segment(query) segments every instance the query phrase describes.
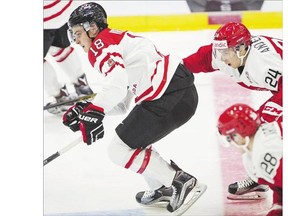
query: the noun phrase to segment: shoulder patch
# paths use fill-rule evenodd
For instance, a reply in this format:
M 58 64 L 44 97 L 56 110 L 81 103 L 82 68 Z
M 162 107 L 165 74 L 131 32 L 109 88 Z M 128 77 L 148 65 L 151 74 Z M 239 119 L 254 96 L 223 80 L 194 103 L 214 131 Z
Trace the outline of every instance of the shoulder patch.
M 107 62 L 109 67 L 113 67 L 111 66 L 115 65 L 115 61 L 113 59 L 109 58 Z

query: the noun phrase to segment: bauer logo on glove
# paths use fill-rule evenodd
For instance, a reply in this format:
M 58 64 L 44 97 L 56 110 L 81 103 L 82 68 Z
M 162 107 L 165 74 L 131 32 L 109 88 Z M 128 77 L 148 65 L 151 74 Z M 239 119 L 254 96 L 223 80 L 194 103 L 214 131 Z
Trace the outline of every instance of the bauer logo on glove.
M 83 141 L 89 145 L 101 138 L 103 138 L 104 134 L 104 129 L 102 121 L 105 115 L 101 108 L 94 105 L 90 102 L 78 102 L 78 103 L 70 108 L 63 116 L 63 124 L 69 127 L 74 132 L 79 130 L 82 132 L 83 140 Z
M 92 122 L 97 123 L 98 119 L 99 118 L 95 118 L 80 114 L 78 116 L 79 119 L 84 121 L 94 123 Z

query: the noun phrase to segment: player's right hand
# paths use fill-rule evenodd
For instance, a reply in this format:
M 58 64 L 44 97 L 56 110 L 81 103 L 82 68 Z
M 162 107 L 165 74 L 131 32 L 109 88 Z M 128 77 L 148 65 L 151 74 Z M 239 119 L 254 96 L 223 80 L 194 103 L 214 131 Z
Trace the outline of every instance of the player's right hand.
M 86 107 L 91 103 L 89 102 L 78 102 L 67 110 L 63 116 L 62 120 L 64 125 L 67 126 L 74 132 L 78 131 L 80 129 L 79 126 L 80 121 L 78 117 L 79 113 Z

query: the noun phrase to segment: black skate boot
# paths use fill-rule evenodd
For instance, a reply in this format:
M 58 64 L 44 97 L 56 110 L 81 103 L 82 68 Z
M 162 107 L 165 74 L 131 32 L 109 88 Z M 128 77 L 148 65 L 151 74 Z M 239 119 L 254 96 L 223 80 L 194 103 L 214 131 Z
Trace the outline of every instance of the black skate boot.
M 247 179 L 230 184 L 228 190 L 229 194 L 228 194 L 227 198 L 233 200 L 253 200 L 264 199 L 267 197 L 265 192 L 268 191 L 269 187 L 266 185 L 262 185 L 255 182 L 250 178 L 247 178 Z
M 174 215 L 180 215 L 187 211 L 190 206 L 199 199 L 202 194 L 206 191 L 207 186 L 199 183 L 195 177 L 187 173 L 182 170 L 171 160 L 171 165 L 176 171 L 176 173 L 174 179 L 172 183 L 173 194 L 169 203 L 167 206 L 167 210 L 174 213 Z
M 60 93 L 56 96 L 55 97 L 56 102 L 50 102 L 45 106 L 57 103 L 64 102 L 72 100 L 76 98 L 76 95 L 70 95 L 68 91 L 66 85 L 65 85 L 60 89 Z M 74 104 L 72 101 L 71 103 L 67 103 L 63 105 L 47 109 L 48 112 L 54 114 L 58 114 L 66 111 Z
M 172 186 L 168 187 L 163 186 L 156 190 L 154 190 L 142 191 L 136 194 L 136 201 L 140 204 L 150 206 L 156 205 L 160 207 L 161 205 L 165 205 L 165 207 L 166 207 L 172 196 L 173 192 Z
M 74 83 L 74 87 L 76 92 L 78 96 L 83 96 L 93 94 L 93 92 L 91 88 L 89 87 L 86 76 L 85 74 L 84 74 L 80 76 L 77 81 L 78 81 L 78 83 Z

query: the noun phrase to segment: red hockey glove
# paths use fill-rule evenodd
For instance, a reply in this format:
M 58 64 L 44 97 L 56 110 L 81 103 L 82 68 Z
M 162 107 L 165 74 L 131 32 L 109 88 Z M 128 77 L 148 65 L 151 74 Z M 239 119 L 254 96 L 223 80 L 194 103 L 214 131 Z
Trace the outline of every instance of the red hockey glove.
M 63 116 L 63 123 L 66 127 L 67 126 L 74 132 L 78 131 L 80 129 L 79 126 L 80 121 L 78 118 L 78 116 L 82 110 L 90 104 L 92 103 L 88 102 L 78 102 L 73 106 L 68 109 Z
M 83 139 L 83 141 L 89 145 L 93 142 L 104 137 L 104 131 L 103 122 L 102 122 L 105 115 L 99 108 L 95 106 L 91 103 L 91 104 L 82 110 L 78 116 L 78 117 L 80 121 L 80 129 L 82 133 Z

